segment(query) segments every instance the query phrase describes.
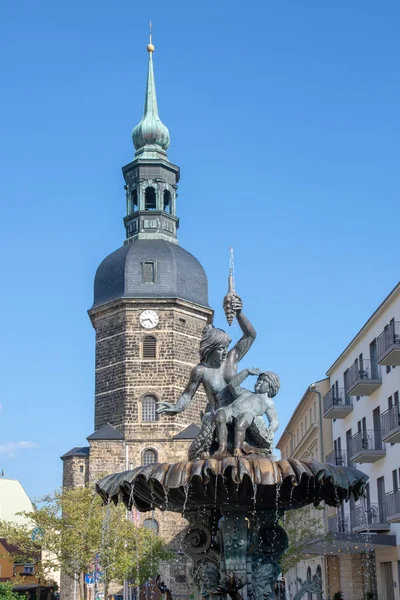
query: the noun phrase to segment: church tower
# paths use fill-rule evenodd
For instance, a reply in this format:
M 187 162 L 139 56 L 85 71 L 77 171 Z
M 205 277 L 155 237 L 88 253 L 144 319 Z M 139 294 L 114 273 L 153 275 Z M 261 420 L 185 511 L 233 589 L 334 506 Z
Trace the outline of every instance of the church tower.
M 195 257 L 178 244 L 177 187 L 180 173 L 179 168 L 168 160 L 167 152 L 170 142 L 169 131 L 159 118 L 153 67 L 154 46 L 150 43 L 147 48 L 149 55 L 147 82 L 143 116 L 132 132 L 135 153 L 133 161 L 121 169 L 125 180 L 126 212 L 124 219 L 126 238 L 122 246 L 102 261 L 95 274 L 93 306 L 88 312 L 96 334 L 95 367 L 95 398 L 94 431 L 88 438 L 89 446 L 75 447 L 63 456 L 64 470 L 63 485 L 75 486 L 94 481 L 104 474 L 119 471 L 154 462 L 175 462 L 186 459 L 188 446 L 199 430 L 200 414 L 206 404 L 205 393 L 199 389 L 187 410 L 177 416 L 159 415 L 155 412 L 158 401 L 176 402 L 185 387 L 191 370 L 199 361 L 198 350 L 203 328 L 212 321 L 213 312 L 208 305 L 208 284 L 204 269 Z M 179 525 L 176 515 L 171 519 L 164 515 L 141 515 L 142 522 L 170 541 L 176 536 Z

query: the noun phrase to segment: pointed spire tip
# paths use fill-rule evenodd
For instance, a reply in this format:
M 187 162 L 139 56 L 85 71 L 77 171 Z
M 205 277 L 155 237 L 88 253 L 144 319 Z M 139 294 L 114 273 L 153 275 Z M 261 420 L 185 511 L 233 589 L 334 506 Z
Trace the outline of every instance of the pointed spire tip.
M 147 50 L 149 53 L 153 53 L 155 48 L 152 42 L 152 21 L 150 21 L 150 28 L 149 39 L 149 43 L 147 46 Z

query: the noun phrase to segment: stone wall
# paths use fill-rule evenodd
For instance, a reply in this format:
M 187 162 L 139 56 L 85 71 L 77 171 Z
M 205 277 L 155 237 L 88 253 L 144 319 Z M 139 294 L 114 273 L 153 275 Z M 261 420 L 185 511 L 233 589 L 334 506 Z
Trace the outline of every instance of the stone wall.
M 141 301 L 135 299 L 114 304 L 105 310 L 92 311 L 91 315 L 96 334 L 95 431 L 108 421 L 123 433 L 127 439 L 136 439 L 141 437 L 141 401 L 144 395 L 152 394 L 160 401 L 176 402 L 185 387 L 192 369 L 199 361 L 199 346 L 203 328 L 211 318 L 213 311 L 178 301 L 164 300 L 155 300 Z M 160 415 L 157 424 L 170 424 L 174 434 L 179 430 L 193 422 L 200 423 L 200 412 L 205 408 L 207 401 L 203 390 L 199 389 L 188 409 L 179 415 L 179 426 L 175 417 Z M 159 316 L 159 322 L 156 328 L 147 331 L 140 324 L 139 319 L 141 312 L 146 309 L 155 310 Z M 144 359 L 142 351 L 143 338 L 151 333 L 157 340 L 157 359 Z
M 63 487 L 82 487 L 87 484 L 88 478 L 88 468 L 89 462 L 88 457 L 71 456 L 63 460 Z

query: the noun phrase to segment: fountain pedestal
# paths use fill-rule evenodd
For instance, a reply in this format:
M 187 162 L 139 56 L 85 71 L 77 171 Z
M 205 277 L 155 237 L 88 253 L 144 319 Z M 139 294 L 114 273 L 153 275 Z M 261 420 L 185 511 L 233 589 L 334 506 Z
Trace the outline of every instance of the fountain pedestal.
M 193 575 L 202 597 L 211 598 L 229 595 L 233 598 L 266 599 L 275 598 L 274 587 L 280 572 L 279 560 L 287 548 L 288 544 L 287 535 L 278 522 L 283 513 L 275 510 L 263 511 L 224 510 L 221 515 L 211 511 L 199 517 L 199 513 L 191 513 L 184 516 L 191 524 L 184 530 L 183 543 L 183 552 L 193 560 Z

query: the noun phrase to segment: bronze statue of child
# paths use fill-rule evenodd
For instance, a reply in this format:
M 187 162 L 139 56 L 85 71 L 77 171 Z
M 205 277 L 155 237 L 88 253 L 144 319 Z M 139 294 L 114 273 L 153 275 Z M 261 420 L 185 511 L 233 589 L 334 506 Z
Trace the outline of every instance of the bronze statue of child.
M 247 430 L 252 424 L 256 417 L 266 416 L 269 423 L 269 431 L 272 443 L 273 435 L 278 428 L 278 419 L 273 398 L 278 393 L 280 386 L 279 376 L 272 372 L 261 372 L 257 369 L 245 369 L 232 378 L 229 384 L 229 389 L 234 401 L 230 404 L 217 409 L 215 417 L 219 447 L 213 458 L 222 458 L 228 455 L 227 449 L 228 443 L 228 424 L 234 422 L 234 443 L 233 452 L 234 456 L 240 456 L 243 452 L 243 447 Z M 258 375 L 254 388 L 254 392 L 240 387 L 242 383 L 249 375 Z

